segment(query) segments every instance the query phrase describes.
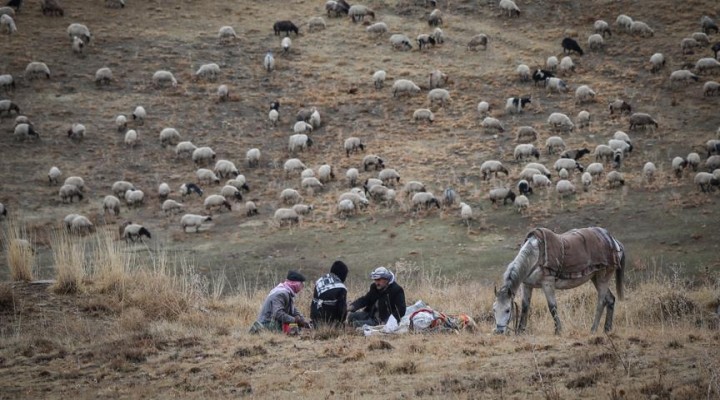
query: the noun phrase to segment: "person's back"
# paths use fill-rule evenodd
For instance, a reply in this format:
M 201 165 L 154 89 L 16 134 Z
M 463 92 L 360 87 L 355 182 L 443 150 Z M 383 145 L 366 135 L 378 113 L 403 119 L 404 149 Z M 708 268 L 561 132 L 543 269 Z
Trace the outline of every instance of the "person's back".
M 331 326 L 338 326 L 343 324 L 346 316 L 347 306 L 346 302 L 347 296 L 347 290 L 344 283 L 348 273 L 348 267 L 341 261 L 335 261 L 330 269 L 330 273 L 323 276 L 316 281 L 311 308 L 311 318 L 316 326 L 330 325 Z

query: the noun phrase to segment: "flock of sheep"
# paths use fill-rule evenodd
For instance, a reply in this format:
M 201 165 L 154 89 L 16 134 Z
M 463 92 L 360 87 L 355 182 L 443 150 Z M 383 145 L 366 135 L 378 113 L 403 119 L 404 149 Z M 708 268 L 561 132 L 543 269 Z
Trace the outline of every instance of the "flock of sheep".
M 261 199 L 282 204 L 274 209 L 274 218 L 280 225 L 297 223 L 316 208 L 303 202 L 332 187 L 346 186 L 350 189 L 338 195 L 333 209 L 338 217 L 349 218 L 374 203 L 392 207 L 398 204 L 413 210 L 445 207 L 459 210 L 460 219 L 469 224 L 474 215 L 468 200 L 461 202 L 453 187 L 443 188 L 442 195 L 434 196 L 421 181 L 402 179 L 400 171 L 385 166 L 394 163 L 378 154 L 359 137 L 348 137 L 342 142 L 345 158 L 365 153 L 357 166 L 345 169 L 344 178 L 336 176 L 338 168 L 326 162 L 313 170 L 298 157 L 314 150 L 313 132 L 325 127 L 318 106 L 298 110 L 293 121 L 283 168 L 286 179 L 298 178 L 295 185 L 281 190 L 275 199 Z M 539 146 L 540 132 L 533 126 L 517 126 L 513 156 L 504 160 L 484 160 L 479 168 L 481 180 L 491 180 L 494 186 L 485 196 L 493 204 L 513 203 L 521 212 L 529 207 L 533 194 L 553 186 L 560 198 L 578 193 L 577 185 L 589 192 L 605 178 L 608 188 L 624 185 L 624 161 L 633 155 L 633 138 L 623 131 L 616 131 L 611 140 L 592 149 L 567 147 L 564 138 L 586 128 L 598 117 L 583 109 L 574 120 L 563 112 L 552 112 L 547 119 L 547 130 L 556 133 Z M 223 210 L 234 211 L 233 203 L 242 201 L 251 187 L 233 161 L 219 157 L 212 147 L 184 141 L 178 129 L 167 126 L 158 133 L 161 147 L 173 146 L 179 163 L 193 163 L 196 169 L 194 177 L 181 184 L 176 192 L 165 181 L 155 189 L 138 187 L 129 181 L 115 181 L 100 202 L 103 213 L 119 216 L 123 207 L 151 207 L 146 198 L 157 196 L 161 201 L 160 210 L 169 216 L 180 212 L 179 226 L 185 231 L 199 232 L 202 226 Z M 445 16 L 434 1 L 425 1 L 433 10 L 426 16 L 431 33 L 421 33 L 414 42 L 405 34 L 392 32 L 379 13 L 366 6 L 331 0 L 325 3 L 324 11 L 328 18 L 348 18 L 350 24 L 365 24 L 367 33 L 375 38 L 387 38 L 387 53 L 417 49 L 421 52 L 443 45 L 452 37 L 451 29 L 443 29 Z M 568 82 L 575 69 L 572 54 L 585 55 L 581 43 L 567 36 L 559 45 L 566 55 L 560 60 L 551 55 L 540 69 L 521 64 L 515 69 L 519 85 L 544 86 L 548 93 L 564 96 L 572 85 Z M 406 97 L 415 96 L 427 88 L 427 107 L 416 109 L 412 114 L 413 122 L 431 125 L 438 120 L 433 110 L 455 106 L 450 89 L 452 81 L 447 74 L 435 69 L 427 71 L 428 85 L 420 85 L 409 79 L 395 79 L 388 96 L 400 102 Z M 672 172 L 681 179 L 689 168 L 696 172 L 694 181 L 703 192 L 713 191 L 720 183 L 720 132 L 718 128 L 717 138 L 707 140 L 703 154 L 694 151 L 671 161 Z M 612 26 L 601 19 L 594 23 L 586 44 L 589 50 L 601 54 L 608 40 L 623 34 L 636 41 L 655 34 L 650 24 L 620 14 Z M 505 121 L 496 113 L 491 115 L 494 98 L 479 102 L 476 109 L 483 132 L 503 136 L 511 118 L 533 105 L 532 97 L 512 97 L 504 100 Z M 15 116 L 14 138 L 30 146 L 41 137 L 32 121 L 21 112 L 31 106 L 0 99 L 0 117 Z M 720 73 L 720 64 L 717 60 L 720 44 L 712 46 L 714 56 L 701 58 L 695 63 L 670 73 L 669 80 L 673 85 L 687 85 L 699 81 L 701 75 Z M 607 105 L 608 114 L 615 119 L 627 115 L 628 131 L 663 130 L 662 125 L 648 113 L 634 112 L 629 100 L 617 99 Z M 58 197 L 63 203 L 83 202 L 86 196 L 84 178 L 75 175 L 62 180 L 63 171 L 52 165 L 47 175 L 49 184 L 59 186 Z M 139 132 L 149 115 L 143 106 L 137 106 L 130 116 L 116 115 L 116 130 L 124 135 L 124 143 L 130 150 L 140 143 Z M 698 31 L 680 41 L 679 51 L 683 54 L 705 51 L 719 28 L 711 18 L 703 16 Z M 290 54 L 294 45 L 289 35 L 298 37 L 300 28 L 290 20 L 280 20 L 272 26 L 282 56 Z M 22 14 L 17 11 L 23 1 L 11 0 L 10 7 L 0 8 L 0 31 L 11 36 L 22 28 Z M 85 23 L 71 23 L 67 29 L 70 50 L 82 55 L 94 37 Z M 69 231 L 84 233 L 94 229 L 92 217 L 72 212 L 63 219 Z M 242 165 L 250 173 L 269 164 L 263 158 L 262 141 L 247 151 Z M 180 83 L 170 70 L 158 70 L 151 75 L 155 90 L 175 89 Z M 214 82 L 223 74 L 217 62 L 200 65 L 193 76 L 193 81 Z M 52 79 L 51 69 L 42 61 L 28 63 L 23 75 L 24 80 Z M 127 222 L 120 225 L 122 238 L 130 241 L 152 236 L 144 224 Z M 463 46 L 469 51 L 487 50 L 494 43 L 491 35 L 480 33 L 471 36 Z M 575 103 L 580 106 L 597 102 L 598 93 L 588 85 L 578 85 L 574 92 Z M 276 130 L 285 111 L 278 100 L 267 106 L 268 127 Z M 521 10 L 513 0 L 500 0 L 498 6 L 503 18 L 522 18 Z M 285 59 L 277 60 L 272 52 L 267 52 L 258 67 L 271 76 Z M 41 0 L 41 12 L 49 16 L 63 16 L 65 12 L 57 0 Z M 221 45 L 236 42 L 240 37 L 231 26 L 221 26 L 216 35 Z M 80 123 L 72 123 L 67 132 L 68 138 L 81 145 L 86 136 L 86 127 Z M 16 76 L 4 72 L 0 77 L 0 91 L 10 96 L 16 89 Z M 366 86 L 383 92 L 389 72 L 376 70 Z M 102 67 L 95 74 L 95 82 L 100 88 L 116 81 L 110 68 Z M 658 53 L 649 58 L 651 72 L 661 73 L 667 68 L 665 55 Z M 325 18 L 317 16 L 307 22 L 308 35 L 327 29 Z M 720 96 L 720 84 L 709 79 L 703 86 L 703 96 Z M 647 182 L 652 182 L 658 169 L 651 161 L 643 165 L 642 173 Z M 215 92 L 218 103 L 231 99 L 228 84 L 220 84 Z M 248 218 L 259 214 L 255 201 L 245 201 L 243 209 Z M 517 173 L 517 180 L 509 184 L 508 178 L 516 176 L 510 165 L 534 159 Z M 558 157 L 551 170 L 539 161 L 541 154 Z M 106 7 L 125 8 L 124 0 L 106 0 Z M 202 209 L 191 200 L 194 195 L 204 197 Z M 0 202 L 0 215 L 7 216 L 7 207 Z M 594 159 L 586 166 L 584 156 Z M 176 193 L 181 197 L 169 198 Z

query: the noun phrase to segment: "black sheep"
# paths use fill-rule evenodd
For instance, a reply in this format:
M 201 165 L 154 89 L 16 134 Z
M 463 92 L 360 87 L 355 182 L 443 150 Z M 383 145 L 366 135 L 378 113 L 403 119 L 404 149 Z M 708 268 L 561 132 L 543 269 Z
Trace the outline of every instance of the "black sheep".
M 277 21 L 273 26 L 275 36 L 276 35 L 280 35 L 281 32 L 284 32 L 289 37 L 290 31 L 294 32 L 297 36 L 299 33 L 299 28 L 295 24 L 288 20 L 283 20 L 281 21 Z
M 562 41 L 562 45 L 564 53 L 566 53 L 577 52 L 581 57 L 584 53 L 583 50 L 575 40 L 571 38 L 564 38 Z
M 18 12 L 22 4 L 22 0 L 9 0 L 6 6 L 14 8 Z
M 542 69 L 538 69 L 532 74 L 533 82 L 534 80 L 536 87 L 539 82 L 543 84 L 544 84 L 546 79 L 551 77 L 555 77 L 554 73 L 550 71 Z
M 717 59 L 718 57 L 718 53 L 720 53 L 720 42 L 716 42 L 711 48 L 714 53 L 714 57 Z
M 560 158 L 566 158 L 573 159 L 577 161 L 585 155 L 590 154 L 590 150 L 586 148 L 581 148 L 583 149 L 577 149 L 567 150 L 561 153 Z

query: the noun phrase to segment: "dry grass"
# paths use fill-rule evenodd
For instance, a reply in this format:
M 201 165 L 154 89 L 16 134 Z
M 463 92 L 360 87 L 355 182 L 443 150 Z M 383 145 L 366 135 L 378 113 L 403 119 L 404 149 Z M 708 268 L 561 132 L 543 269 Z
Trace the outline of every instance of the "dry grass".
M 51 238 L 51 244 L 55 266 L 55 283 L 51 289 L 57 293 L 67 294 L 82 292 L 83 281 L 86 275 L 86 244 L 87 240 L 83 237 L 79 237 L 73 236 L 65 230 L 61 229 L 56 229 Z
M 25 224 L 16 218 L 9 218 L 4 225 L 2 240 L 3 246 L 5 252 L 11 279 L 17 281 L 24 281 L 28 282 L 33 280 L 33 270 L 35 262 L 34 250 L 32 247 L 32 242 L 28 240 L 28 233 Z

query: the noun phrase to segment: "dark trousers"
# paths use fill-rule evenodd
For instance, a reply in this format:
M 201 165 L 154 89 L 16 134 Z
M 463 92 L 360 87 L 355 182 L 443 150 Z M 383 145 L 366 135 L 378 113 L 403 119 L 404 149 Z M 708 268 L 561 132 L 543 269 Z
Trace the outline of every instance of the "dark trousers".
M 348 318 L 348 323 L 353 327 L 362 327 L 363 325 L 367 325 L 374 326 L 382 324 L 382 322 L 378 320 L 373 316 L 371 314 L 364 311 L 358 311 L 349 313 Z

